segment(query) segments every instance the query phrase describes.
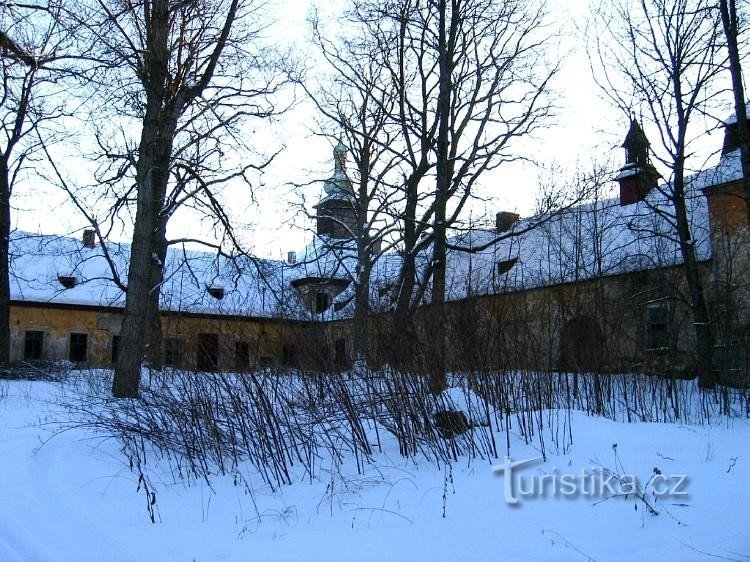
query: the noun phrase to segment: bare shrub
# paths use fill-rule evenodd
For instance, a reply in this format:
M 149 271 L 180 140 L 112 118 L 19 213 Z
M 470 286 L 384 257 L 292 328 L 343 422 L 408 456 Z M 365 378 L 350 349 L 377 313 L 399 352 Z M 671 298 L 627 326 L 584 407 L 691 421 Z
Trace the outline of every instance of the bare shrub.
M 448 377 L 449 390 L 437 396 L 429 391 L 426 377 L 385 368 L 377 372 L 317 374 L 298 371 L 283 373 L 270 369 L 244 373 L 196 373 L 178 370 L 150 373 L 138 400 L 116 400 L 109 397 L 110 372 L 82 372 L 67 382 L 62 401 L 70 416 L 62 428 L 82 427 L 118 441 L 132 471 L 136 474 L 151 520 L 158 518 L 157 492 L 148 473 L 155 460 L 166 461 L 175 479 L 188 483 L 202 479 L 210 488 L 214 475 L 229 475 L 249 493 L 261 483 L 273 491 L 301 479 L 322 480 L 333 478 L 327 470 L 341 471 L 353 461 L 362 476 L 381 454 L 395 453 L 417 462 L 425 460 L 446 467 L 462 458 L 491 460 L 510 453 L 517 437 L 537 447 L 546 459 L 550 449 L 565 453 L 574 440 L 573 413 L 577 411 L 625 422 L 714 423 L 731 417 L 750 416 L 750 392 L 726 387 L 709 394 L 699 389 L 696 381 L 667 379 L 645 375 L 576 375 L 537 371 L 454 374 Z M 467 427 L 447 435 L 436 421 L 435 412 L 459 412 Z

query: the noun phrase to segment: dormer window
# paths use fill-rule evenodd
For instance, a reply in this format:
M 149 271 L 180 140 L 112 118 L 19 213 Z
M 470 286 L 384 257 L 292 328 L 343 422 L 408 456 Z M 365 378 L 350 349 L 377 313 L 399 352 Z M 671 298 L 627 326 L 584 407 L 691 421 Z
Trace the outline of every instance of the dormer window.
M 513 257 L 515 258 L 504 260 L 498 261 L 496 265 L 497 269 L 497 274 L 502 275 L 508 272 L 518 261 L 518 257 Z
M 66 289 L 71 289 L 75 287 L 77 283 L 77 280 L 75 276 L 62 275 L 58 275 L 58 280 L 61 285 Z
M 223 287 L 219 287 L 211 286 L 212 287 L 207 287 L 207 292 L 214 298 L 218 300 L 222 300 L 225 296 L 225 292 Z
M 321 291 L 317 291 L 315 299 L 315 313 L 321 313 L 328 309 L 330 305 L 330 297 L 327 292 Z

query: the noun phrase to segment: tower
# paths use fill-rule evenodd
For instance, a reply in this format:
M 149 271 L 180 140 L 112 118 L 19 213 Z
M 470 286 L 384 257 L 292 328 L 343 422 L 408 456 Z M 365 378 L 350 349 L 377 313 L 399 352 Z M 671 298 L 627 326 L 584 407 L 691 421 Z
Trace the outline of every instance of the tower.
M 631 119 L 630 127 L 622 146 L 626 152 L 626 163 L 621 169 L 616 179 L 620 186 L 620 205 L 626 205 L 643 200 L 652 188 L 656 186 L 660 176 L 650 161 L 649 152 L 650 143 L 642 129 L 635 119 Z
M 317 211 L 317 234 L 339 240 L 351 238 L 356 224 L 356 216 L 354 202 L 354 194 L 351 182 L 346 173 L 347 148 L 339 141 L 333 151 L 334 173 L 332 177 L 325 181 L 324 185 L 325 195 L 315 207 Z

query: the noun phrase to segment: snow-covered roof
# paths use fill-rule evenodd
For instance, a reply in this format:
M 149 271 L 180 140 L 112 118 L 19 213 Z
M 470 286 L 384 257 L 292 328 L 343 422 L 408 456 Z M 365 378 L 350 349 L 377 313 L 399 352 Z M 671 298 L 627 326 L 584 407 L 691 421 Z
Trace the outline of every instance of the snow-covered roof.
M 296 316 L 299 312 L 299 303 L 288 294 L 293 290 L 283 280 L 287 266 L 282 262 L 252 259 L 242 255 L 233 259 L 212 253 L 174 247 L 169 250 L 165 265 L 165 278 L 161 293 L 162 310 L 200 313 L 267 317 L 274 316 Z M 109 262 L 102 247 L 86 248 L 79 240 L 70 237 L 44 236 L 15 231 L 10 238 L 11 270 L 11 298 L 15 300 L 94 306 L 124 307 L 124 292 L 116 285 L 110 261 L 122 282 L 126 284 L 129 246 L 124 244 L 108 243 Z M 75 279 L 73 288 L 65 288 L 59 277 L 71 277 Z M 219 299 L 210 293 L 223 294 Z
M 683 263 L 681 252 L 669 222 L 670 208 L 665 187 L 652 189 L 645 200 L 621 207 L 618 199 L 604 199 L 578 205 L 553 216 L 522 219 L 501 239 L 494 230 L 473 229 L 450 238 L 450 246 L 474 249 L 474 253 L 451 248 L 447 260 L 447 299 L 455 300 L 474 295 L 491 294 L 563 283 Z M 297 255 L 296 264 L 241 256 L 235 258 L 172 246 L 167 255 L 161 301 L 162 310 L 197 313 L 305 319 L 334 319 L 352 315 L 357 271 L 356 245 L 351 241 L 317 237 Z M 102 247 L 87 248 L 76 238 L 14 232 L 10 237 L 11 299 L 22 301 L 115 307 L 124 307 L 124 293 L 113 280 L 112 265 L 123 283 L 127 282 L 128 244 L 107 243 L 108 260 Z M 698 259 L 707 261 L 711 256 L 707 199 L 701 189 L 741 178 L 739 151 L 722 156 L 718 164 L 689 178 L 686 183 L 688 213 Z M 380 257 L 371 274 L 371 306 L 374 311 L 391 309 L 401 261 L 400 253 L 390 252 Z M 311 313 L 304 304 L 296 285 L 333 278 L 339 287 L 347 285 L 325 313 Z M 429 265 L 431 247 L 417 255 L 417 266 L 421 276 Z M 75 278 L 71 289 L 63 286 L 64 277 Z
M 474 230 L 458 235 L 451 241 L 452 245 L 465 248 L 487 248 L 475 253 L 456 251 L 449 252 L 447 267 L 448 299 L 459 299 L 470 295 L 489 294 L 552 285 L 604 276 L 682 264 L 684 260 L 670 218 L 674 214 L 668 198 L 669 186 L 664 184 L 650 191 L 645 200 L 622 206 L 617 198 L 594 201 L 573 207 L 553 216 L 524 219 L 515 224 L 511 233 L 521 233 L 492 243 L 499 235 L 493 230 Z M 686 205 L 697 258 L 703 261 L 711 258 L 708 203 L 702 189 L 742 178 L 739 151 L 735 151 L 721 157 L 717 165 L 686 179 Z M 535 228 L 530 228 L 534 222 L 542 222 Z

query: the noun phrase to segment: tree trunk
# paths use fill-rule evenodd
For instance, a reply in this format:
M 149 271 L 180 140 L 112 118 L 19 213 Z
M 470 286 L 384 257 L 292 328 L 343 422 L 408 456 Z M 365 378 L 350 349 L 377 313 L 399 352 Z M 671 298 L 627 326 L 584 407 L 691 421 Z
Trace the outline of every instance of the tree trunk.
M 720 0 L 720 9 L 725 36 L 727 43 L 730 75 L 731 75 L 738 134 L 743 175 L 743 185 L 749 224 L 750 222 L 750 133 L 748 129 L 746 100 L 743 86 L 741 62 L 738 45 L 739 23 L 737 16 L 735 0 Z
M 355 290 L 355 303 L 353 345 L 355 364 L 358 368 L 367 366 L 369 355 L 369 299 L 370 257 L 368 254 L 364 259 L 360 258 L 357 275 Z
M 677 230 L 688 288 L 696 343 L 694 369 L 696 370 L 701 388 L 709 389 L 714 388 L 716 382 L 713 370 L 713 347 L 714 343 L 710 320 L 704 292 L 699 273 L 694 241 L 690 232 L 686 209 L 684 193 L 683 164 L 679 162 L 676 170 L 674 184 L 674 202 Z
M 438 118 L 437 155 L 436 164 L 436 191 L 434 204 L 433 249 L 431 268 L 432 274 L 432 286 L 431 335 L 433 364 L 431 369 L 429 385 L 431 392 L 438 394 L 445 388 L 446 382 L 445 342 L 446 324 L 444 305 L 446 294 L 446 268 L 447 246 L 446 210 L 451 180 L 450 176 L 449 151 L 451 72 L 446 23 L 448 12 L 446 0 L 438 0 L 438 16 L 439 22 L 438 43 L 439 88 L 437 114 Z
M 117 398 L 134 398 L 138 396 L 148 314 L 151 264 L 151 234 L 153 227 L 151 197 L 151 173 L 146 181 L 139 184 L 136 216 L 130 258 L 128 276 L 128 286 L 117 362 L 112 389 L 113 396 Z M 143 157 L 144 162 L 151 159 Z M 144 126 L 144 137 L 147 130 Z
M 7 363 L 10 359 L 10 295 L 9 262 L 10 210 L 10 199 L 11 191 L 10 186 L 9 169 L 6 161 L 3 158 L 0 162 L 0 363 Z
M 137 201 L 136 214 L 128 274 L 128 284 L 118 358 L 112 388 L 113 396 L 117 398 L 133 398 L 138 397 L 142 362 L 149 329 L 149 300 L 151 292 L 155 254 L 153 244 L 153 237 L 159 226 L 159 213 L 162 203 L 164 186 L 160 185 L 166 180 L 177 121 L 167 110 L 165 85 L 167 81 L 169 56 L 168 43 L 169 21 L 169 0 L 154 0 L 147 21 L 147 51 L 144 55 L 145 72 L 143 77 L 147 103 L 143 122 L 136 169 Z
M 158 218 L 159 225 L 152 236 L 151 248 L 157 259 L 152 259 L 148 310 L 147 315 L 148 335 L 146 352 L 149 368 L 160 372 L 163 368 L 163 336 L 160 309 L 160 298 L 167 256 L 166 226 L 168 222 L 163 218 Z M 161 191 L 158 207 L 154 209 L 155 216 L 159 215 L 163 208 L 165 191 L 168 181 L 168 177 L 159 177 L 159 183 Z M 163 154 L 160 156 L 168 161 L 171 155 Z

